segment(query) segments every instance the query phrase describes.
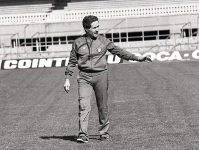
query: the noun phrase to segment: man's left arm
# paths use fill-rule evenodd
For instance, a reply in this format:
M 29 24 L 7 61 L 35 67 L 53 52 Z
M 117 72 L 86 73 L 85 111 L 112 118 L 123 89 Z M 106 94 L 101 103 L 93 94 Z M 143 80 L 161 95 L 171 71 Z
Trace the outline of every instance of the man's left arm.
M 144 56 L 146 57 L 140 56 L 136 56 L 136 55 L 131 53 L 126 50 L 123 49 L 118 46 L 117 46 L 112 42 L 110 42 L 107 47 L 107 50 L 111 53 L 118 56 L 118 57 L 122 58 L 126 60 L 134 60 L 138 61 L 143 62 L 143 61 L 152 62 L 152 61 L 149 56 Z

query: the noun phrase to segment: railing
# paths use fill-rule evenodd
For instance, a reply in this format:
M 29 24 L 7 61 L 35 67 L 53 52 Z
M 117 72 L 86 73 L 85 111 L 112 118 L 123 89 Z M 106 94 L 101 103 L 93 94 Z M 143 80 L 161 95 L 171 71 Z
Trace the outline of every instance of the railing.
M 176 44 L 176 35 L 180 35 L 181 38 L 181 33 L 173 33 L 171 34 L 166 38 L 165 43 L 166 49 L 167 51 L 168 45 L 168 38 L 169 40 L 172 35 L 174 36 L 174 47 Z
M 176 47 L 179 46 L 180 46 L 180 50 L 181 49 L 181 45 L 183 44 L 179 43 L 177 44 L 171 48 L 171 51 L 176 50 Z
M 191 14 L 195 14 L 199 13 L 199 3 L 193 4 L 170 5 L 158 6 L 139 7 L 129 8 L 109 9 L 90 10 L 72 11 L 66 11 L 51 13 L 41 13 L 25 14 L 5 15 L 0 15 L 0 25 L 19 24 L 43 23 L 62 22 L 81 21 L 84 16 L 89 15 L 95 15 L 102 19 L 117 18 L 137 17 L 158 16 L 170 15 Z
M 158 47 L 158 53 L 160 49 L 160 46 L 158 45 L 156 45 L 152 47 L 149 49 L 149 52 L 151 52 L 153 48 Z
M 193 35 L 196 35 L 197 40 L 197 44 L 199 44 L 198 37 L 198 31 L 197 31 L 193 33 L 192 33 L 191 37 L 193 37 Z

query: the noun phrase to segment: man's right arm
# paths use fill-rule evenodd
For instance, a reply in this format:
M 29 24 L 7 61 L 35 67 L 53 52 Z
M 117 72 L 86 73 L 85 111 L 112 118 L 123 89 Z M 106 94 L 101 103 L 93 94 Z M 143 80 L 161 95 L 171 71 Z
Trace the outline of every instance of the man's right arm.
M 64 88 L 67 93 L 69 92 L 70 83 L 69 79 L 70 75 L 71 77 L 77 64 L 77 59 L 76 48 L 75 44 L 73 44 L 71 52 L 70 51 L 70 56 L 68 64 L 66 68 L 65 75 L 65 81 Z
M 70 53 L 70 56 L 68 64 L 66 68 L 65 74 L 67 79 L 71 76 L 72 76 L 72 75 L 77 64 L 77 56 L 75 43 L 73 43 L 72 49 Z

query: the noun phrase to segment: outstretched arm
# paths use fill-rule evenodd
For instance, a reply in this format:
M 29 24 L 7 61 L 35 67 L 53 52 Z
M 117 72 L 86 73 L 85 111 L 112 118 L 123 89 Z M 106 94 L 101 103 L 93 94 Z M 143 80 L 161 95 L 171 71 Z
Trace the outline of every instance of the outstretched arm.
M 126 60 L 135 60 L 141 62 L 145 61 L 149 62 L 153 62 L 152 61 L 149 56 L 141 57 L 143 56 L 136 56 L 136 55 L 129 52 L 117 46 L 112 42 L 110 42 L 107 47 L 107 50 L 111 53 L 120 57 L 121 58 L 125 59 Z
M 138 61 L 143 62 L 149 62 L 147 63 L 152 62 L 151 57 L 149 56 L 144 56 L 146 57 L 141 56 L 139 58 L 138 56 Z

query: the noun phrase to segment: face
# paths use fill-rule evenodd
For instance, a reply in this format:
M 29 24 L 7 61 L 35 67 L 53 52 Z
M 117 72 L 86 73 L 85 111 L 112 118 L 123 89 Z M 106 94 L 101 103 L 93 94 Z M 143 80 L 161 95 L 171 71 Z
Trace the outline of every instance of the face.
M 99 23 L 100 22 L 96 21 L 91 24 L 91 28 L 90 29 L 86 29 L 87 33 L 87 35 L 91 37 L 92 38 L 96 38 L 98 36 L 99 24 Z

